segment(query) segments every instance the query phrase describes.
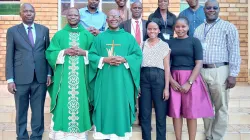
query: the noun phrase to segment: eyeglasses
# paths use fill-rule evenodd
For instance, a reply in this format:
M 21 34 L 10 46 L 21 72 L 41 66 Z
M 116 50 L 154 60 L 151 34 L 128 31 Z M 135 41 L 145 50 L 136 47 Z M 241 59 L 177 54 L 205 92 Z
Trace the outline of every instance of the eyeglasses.
M 121 17 L 117 15 L 111 15 L 107 17 L 109 20 L 114 19 L 119 19 Z
M 204 8 L 207 10 L 212 10 L 210 9 L 217 10 L 220 8 L 218 6 L 208 6 Z

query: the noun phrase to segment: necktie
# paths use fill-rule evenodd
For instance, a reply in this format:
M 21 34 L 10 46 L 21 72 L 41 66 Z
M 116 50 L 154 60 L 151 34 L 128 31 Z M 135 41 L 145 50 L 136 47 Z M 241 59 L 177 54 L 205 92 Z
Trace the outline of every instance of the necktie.
M 136 40 L 139 45 L 141 44 L 141 35 L 140 30 L 139 21 L 135 21 L 136 23 L 136 27 L 135 36 Z
M 31 43 L 32 47 L 34 47 L 34 41 L 32 31 L 32 27 L 29 26 L 28 29 L 28 37 Z

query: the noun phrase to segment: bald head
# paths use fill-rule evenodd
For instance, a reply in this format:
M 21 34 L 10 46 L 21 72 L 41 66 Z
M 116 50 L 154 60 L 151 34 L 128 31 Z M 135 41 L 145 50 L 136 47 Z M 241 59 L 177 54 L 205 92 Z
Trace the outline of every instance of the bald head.
M 33 6 L 29 3 L 25 3 L 21 5 L 20 10 L 20 16 L 22 19 L 23 23 L 29 25 L 33 24 L 35 16 L 35 10 Z
M 219 2 L 216 0 L 208 0 L 205 2 L 205 6 L 210 3 L 214 3 L 215 4 L 219 7 Z
M 110 10 L 108 13 L 107 20 L 106 20 L 109 26 L 109 29 L 112 30 L 118 30 L 119 29 L 119 25 L 121 20 L 120 16 L 120 12 L 118 10 L 114 9 Z
M 142 4 L 139 0 L 135 0 L 131 5 L 132 6 L 134 4 L 141 4 L 142 6 Z
M 220 9 L 219 4 L 217 0 L 207 0 L 207 2 L 205 4 L 204 8 L 204 12 L 206 17 L 206 21 L 209 23 L 211 23 L 215 22 L 218 18 Z
M 108 16 L 111 15 L 115 15 L 120 16 L 120 12 L 116 9 L 112 9 L 108 12 Z
M 70 12 L 74 11 L 72 12 L 77 12 L 79 15 L 79 10 L 78 9 L 74 7 L 70 7 L 67 11 L 67 16 Z
M 33 9 L 35 11 L 33 6 L 29 3 L 23 3 L 22 5 L 21 3 L 20 12 L 27 7 L 29 7 Z

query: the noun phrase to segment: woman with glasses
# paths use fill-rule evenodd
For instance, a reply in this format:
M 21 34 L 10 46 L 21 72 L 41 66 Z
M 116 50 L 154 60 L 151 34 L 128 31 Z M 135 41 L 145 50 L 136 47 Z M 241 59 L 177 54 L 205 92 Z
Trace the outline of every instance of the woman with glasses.
M 160 30 L 162 34 L 161 39 L 166 42 L 173 38 L 174 32 L 173 28 L 176 18 L 176 16 L 168 10 L 169 0 L 158 0 L 158 7 L 155 12 L 150 15 L 148 19 L 148 20 L 152 20 L 156 19 L 160 20 L 161 25 L 160 26 L 161 30 Z
M 210 99 L 204 83 L 200 74 L 200 71 L 202 67 L 203 52 L 201 42 L 196 38 L 188 36 L 189 24 L 188 19 L 184 17 L 179 17 L 176 21 L 174 28 L 177 38 L 172 39 L 169 43 L 171 50 L 171 70 L 170 83 L 171 87 L 170 90 L 169 111 L 168 116 L 172 117 L 175 131 L 176 140 L 181 140 L 183 118 L 187 118 L 187 124 L 189 136 L 189 140 L 195 140 L 196 133 L 197 127 L 197 118 L 210 117 L 214 116 L 214 115 Z
M 157 21 L 148 21 L 146 24 L 148 38 L 145 42 L 142 47 L 143 57 L 140 82 L 141 94 L 139 100 L 139 106 L 140 122 L 142 130 L 142 140 L 151 140 L 151 122 L 152 104 L 153 100 L 155 110 L 156 120 L 157 140 L 166 140 L 166 123 L 167 105 L 167 101 L 169 97 L 169 81 L 170 69 L 169 65 L 170 55 L 170 50 L 168 44 L 159 38 L 160 32 L 159 20 Z

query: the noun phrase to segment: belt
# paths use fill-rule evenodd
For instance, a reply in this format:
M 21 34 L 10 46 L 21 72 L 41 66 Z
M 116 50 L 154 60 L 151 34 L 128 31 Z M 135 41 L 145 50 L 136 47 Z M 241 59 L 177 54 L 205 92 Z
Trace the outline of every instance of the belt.
M 226 62 L 223 62 L 221 63 L 207 64 L 203 64 L 203 68 L 217 68 L 221 66 L 227 65 L 230 63 Z
M 143 71 L 163 71 L 164 73 L 164 70 L 157 67 L 142 67 L 141 69 L 141 73 Z

